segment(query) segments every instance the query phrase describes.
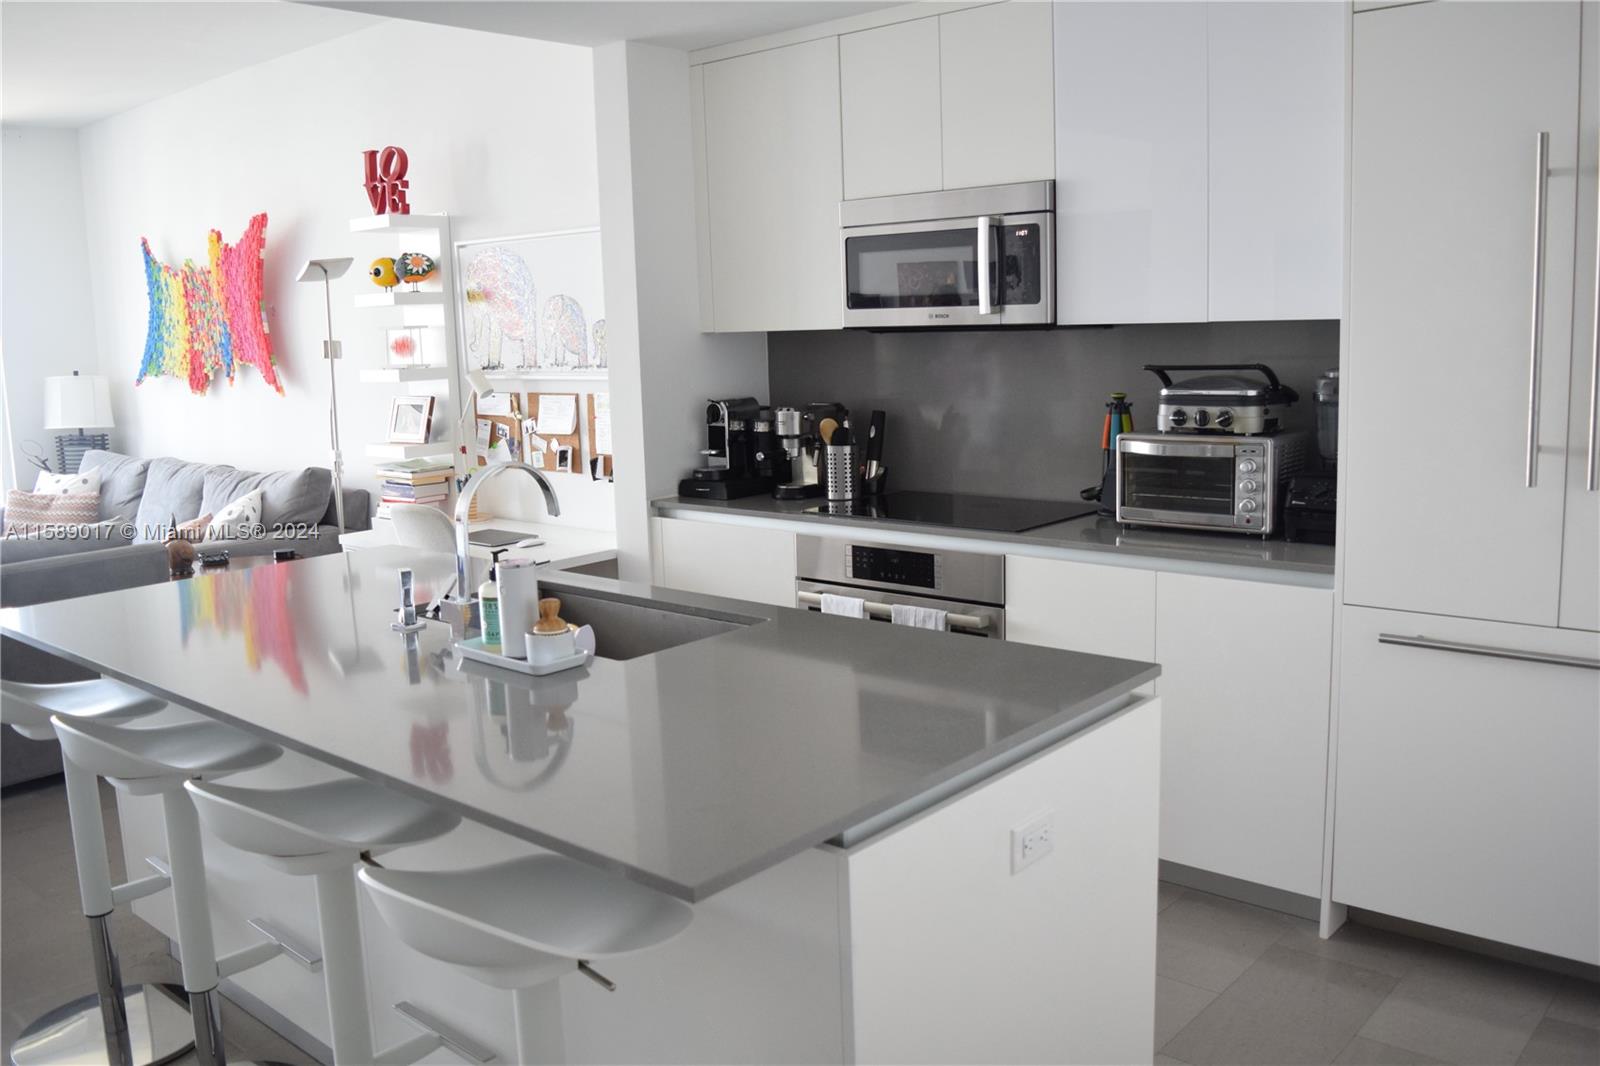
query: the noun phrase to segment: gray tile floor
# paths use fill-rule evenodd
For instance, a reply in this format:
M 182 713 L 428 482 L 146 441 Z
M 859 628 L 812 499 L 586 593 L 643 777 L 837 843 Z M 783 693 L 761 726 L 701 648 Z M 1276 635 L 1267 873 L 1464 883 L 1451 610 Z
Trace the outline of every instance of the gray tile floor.
M 1349 925 L 1325 942 L 1308 921 L 1165 883 L 1160 886 L 1155 1062 L 1211 1066 L 1242 1064 L 1576 1063 L 1600 1066 L 1600 986 L 1357 925 Z M 87 942 L 79 912 L 63 788 L 58 781 L 0 797 L 0 1039 L 8 1049 L 23 1025 L 46 1008 L 92 989 Z M 126 981 L 179 979 L 163 938 L 124 910 L 112 920 Z M 228 1005 L 224 1021 L 231 1059 L 274 1059 L 296 1066 L 311 1066 L 313 1060 L 248 1016 Z M 111 791 L 104 789 L 114 877 L 123 875 Z

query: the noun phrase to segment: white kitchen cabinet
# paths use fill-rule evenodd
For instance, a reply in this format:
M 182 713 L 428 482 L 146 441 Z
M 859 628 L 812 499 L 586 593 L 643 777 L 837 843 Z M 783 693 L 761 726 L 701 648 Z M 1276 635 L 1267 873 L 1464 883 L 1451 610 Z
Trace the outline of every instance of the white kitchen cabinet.
M 655 583 L 666 587 L 792 608 L 795 603 L 796 555 L 794 533 L 751 526 L 661 518 L 655 526 L 659 548 L 659 570 Z
M 1335 901 L 1592 964 L 1600 958 L 1600 670 L 1385 643 L 1384 635 L 1540 654 L 1600 657 L 1600 641 L 1591 633 L 1348 607 L 1343 611 L 1337 797 L 1332 893 Z M 1174 705 L 1167 722 L 1182 718 Z
M 1579 71 L 1578 4 L 1432 3 L 1370 11 L 1355 17 L 1349 342 L 1342 368 L 1342 402 L 1348 424 L 1341 464 L 1340 505 L 1344 513 L 1344 599 L 1349 604 L 1548 626 L 1559 620 L 1572 352 Z M 1536 479 L 1529 485 L 1530 313 L 1537 246 L 1545 251 Z M 1547 217 L 1537 233 L 1534 221 L 1537 134 L 1549 132 Z
M 1156 573 L 1150 570 L 1016 556 L 1006 556 L 1006 639 L 1066 650 L 1154 662 L 1156 655 Z
M 1340 318 L 1343 310 L 1344 172 L 1347 8 L 1334 2 L 1206 4 L 1209 161 L 1208 319 L 1214 321 Z M 1431 137 L 1415 137 L 1419 145 L 1430 143 Z
M 1054 168 L 1052 4 L 1015 0 L 939 15 L 943 186 L 951 189 L 1049 179 Z
M 838 203 L 842 194 L 842 169 L 838 37 L 828 37 L 703 65 L 706 196 L 714 325 L 717 331 L 835 329 L 841 326 L 841 269 L 838 232 Z
M 942 164 L 940 94 L 940 20 L 929 17 L 844 35 L 839 38 L 844 181 L 844 197 L 849 199 L 942 189 Z
M 1197 3 L 1070 3 L 1057 4 L 1054 19 L 1056 80 L 1057 322 L 1083 324 L 1204 321 L 1207 317 L 1207 96 L 1206 5 Z
M 1332 652 L 1333 593 L 1326 590 L 1162 572 L 1156 580 L 1156 657 L 1162 667 L 1163 741 L 1161 857 L 1165 860 L 1311 897 L 1321 896 Z

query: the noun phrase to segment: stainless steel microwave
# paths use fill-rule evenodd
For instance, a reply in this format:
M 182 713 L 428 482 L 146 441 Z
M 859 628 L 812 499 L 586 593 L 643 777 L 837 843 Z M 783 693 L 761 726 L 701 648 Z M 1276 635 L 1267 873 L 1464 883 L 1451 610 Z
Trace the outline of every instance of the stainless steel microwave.
M 840 205 L 844 290 L 843 325 L 849 329 L 1042 326 L 1055 323 L 1055 208 L 1053 180 L 844 201 Z

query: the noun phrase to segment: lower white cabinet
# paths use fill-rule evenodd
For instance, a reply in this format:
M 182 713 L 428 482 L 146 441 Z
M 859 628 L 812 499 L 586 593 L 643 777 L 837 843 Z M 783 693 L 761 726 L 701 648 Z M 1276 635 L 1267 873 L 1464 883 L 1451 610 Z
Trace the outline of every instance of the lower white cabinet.
M 796 552 L 794 534 L 784 531 L 747 526 L 658 517 L 654 522 L 657 534 L 655 583 L 666 587 L 781 606 L 795 606 Z
M 1009 555 L 1007 559 L 1007 639 L 1084 652 L 1158 661 L 1163 669 L 1157 687 L 1164 705 L 1160 856 L 1168 861 L 1312 897 L 1321 896 L 1331 674 L 1333 591 Z
M 1156 659 L 1163 666 L 1159 686 L 1164 706 L 1161 855 L 1166 860 L 1312 897 L 1321 896 L 1332 653 L 1333 591 L 1163 572 L 1157 578 Z
M 1600 637 L 1589 633 L 1346 606 L 1341 629 L 1341 678 L 1332 892 L 1334 901 L 1592 964 L 1600 962 L 1600 671 L 1549 661 L 1524 661 L 1437 647 L 1437 642 L 1544 656 L 1600 657 Z

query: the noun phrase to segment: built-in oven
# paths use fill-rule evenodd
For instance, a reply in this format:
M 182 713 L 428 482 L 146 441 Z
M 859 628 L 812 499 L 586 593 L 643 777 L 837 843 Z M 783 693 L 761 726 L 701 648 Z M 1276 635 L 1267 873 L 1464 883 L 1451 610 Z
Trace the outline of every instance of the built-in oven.
M 824 593 L 863 600 L 864 615 L 871 620 L 890 622 L 895 604 L 927 607 L 946 612 L 949 632 L 993 639 L 1005 639 L 1004 556 L 962 552 L 933 551 L 854 540 L 799 536 L 797 542 L 796 606 L 821 612 Z
M 840 205 L 844 290 L 843 324 L 850 329 L 1051 326 L 1055 320 L 1055 245 L 1054 182 L 1044 181 L 844 201 Z

